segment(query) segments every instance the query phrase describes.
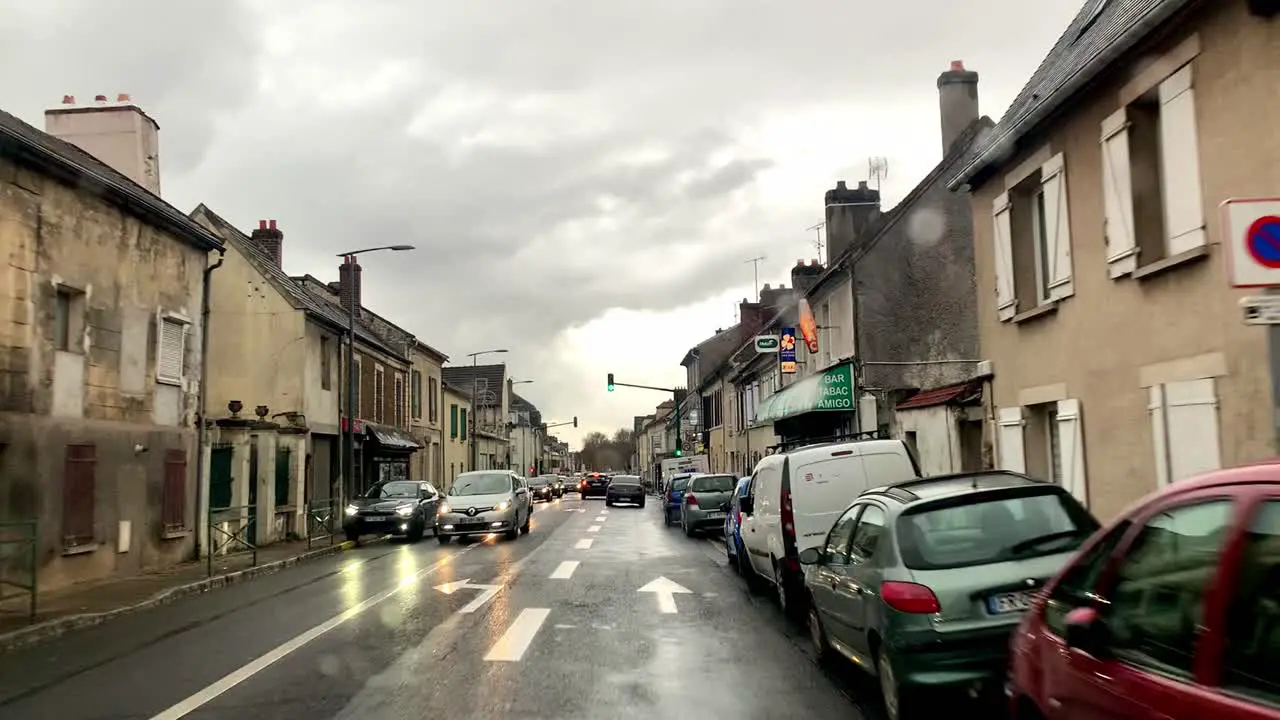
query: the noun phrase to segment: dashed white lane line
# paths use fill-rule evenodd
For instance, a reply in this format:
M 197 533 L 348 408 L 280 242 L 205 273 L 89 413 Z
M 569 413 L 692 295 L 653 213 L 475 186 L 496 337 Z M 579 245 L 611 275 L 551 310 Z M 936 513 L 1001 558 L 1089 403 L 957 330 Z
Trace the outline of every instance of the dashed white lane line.
M 593 525 L 587 528 L 587 532 L 592 533 L 597 533 L 601 529 L 601 525 Z
M 579 561 L 562 561 L 549 577 L 551 579 L 570 579 L 576 569 L 580 563 Z
M 609 510 L 605 509 L 600 510 L 600 512 L 601 515 L 607 515 L 609 512 Z
M 593 539 L 581 539 L 575 544 L 574 548 L 580 550 L 585 550 L 590 549 L 593 543 Z
M 492 647 L 484 659 L 491 662 L 516 662 L 520 661 L 549 615 L 551 610 L 544 608 L 526 608 L 520 613 L 512 624 Z
M 604 522 L 608 519 L 604 516 L 602 515 L 595 518 L 593 522 L 602 523 Z

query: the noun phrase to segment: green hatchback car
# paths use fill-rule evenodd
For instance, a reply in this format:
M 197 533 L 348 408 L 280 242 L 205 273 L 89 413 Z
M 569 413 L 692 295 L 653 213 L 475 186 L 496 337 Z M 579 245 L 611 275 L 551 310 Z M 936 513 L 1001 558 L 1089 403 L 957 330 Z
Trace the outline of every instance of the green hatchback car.
M 822 656 L 841 655 L 878 677 L 889 720 L 915 717 L 922 701 L 949 690 L 975 697 L 1000 693 L 1006 673 L 1010 637 L 1038 589 L 1063 566 L 1100 523 L 1063 487 L 1004 470 L 910 480 L 864 492 L 834 523 L 823 545 L 800 553 L 810 599 L 809 632 L 816 651 Z

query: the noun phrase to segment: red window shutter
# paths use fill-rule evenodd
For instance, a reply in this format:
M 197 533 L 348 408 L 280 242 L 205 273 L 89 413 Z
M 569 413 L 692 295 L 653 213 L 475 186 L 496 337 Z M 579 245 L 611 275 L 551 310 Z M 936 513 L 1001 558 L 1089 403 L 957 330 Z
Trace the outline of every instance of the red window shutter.
M 67 445 L 62 493 L 63 506 L 62 525 L 64 546 L 71 547 L 94 542 L 96 453 L 94 445 Z
M 185 449 L 170 449 L 166 451 L 164 473 L 162 519 L 164 532 L 172 532 L 186 529 L 185 515 L 186 505 L 187 471 L 187 459 Z

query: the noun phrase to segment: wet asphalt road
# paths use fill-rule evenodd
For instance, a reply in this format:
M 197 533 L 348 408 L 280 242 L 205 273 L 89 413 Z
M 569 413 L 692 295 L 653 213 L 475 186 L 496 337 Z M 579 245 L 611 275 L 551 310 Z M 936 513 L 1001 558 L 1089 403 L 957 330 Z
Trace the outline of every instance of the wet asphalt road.
M 752 598 L 727 567 L 720 545 L 663 528 L 656 508 L 604 508 L 603 501 L 571 498 L 538 506 L 531 533 L 517 540 L 441 545 L 435 541 L 364 547 L 114 621 L 0 657 L 0 718 L 125 719 L 337 718 L 369 720 L 433 717 L 484 720 L 509 717 L 553 719 L 863 717 L 851 696 L 865 691 L 855 682 L 814 664 L 797 629 L 788 628 L 768 601 Z M 672 595 L 639 590 L 653 582 Z

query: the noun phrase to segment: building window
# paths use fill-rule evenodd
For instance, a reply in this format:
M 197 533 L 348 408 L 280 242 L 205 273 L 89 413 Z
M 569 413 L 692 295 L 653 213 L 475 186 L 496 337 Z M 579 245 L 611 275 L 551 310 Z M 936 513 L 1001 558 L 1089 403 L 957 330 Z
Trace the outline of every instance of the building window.
M 379 423 L 383 422 L 385 406 L 385 371 L 383 367 L 375 364 L 373 395 L 373 421 Z
M 1103 195 L 1104 199 L 1106 253 L 1110 276 L 1115 279 L 1153 262 L 1207 245 L 1205 226 L 1192 65 L 1186 65 L 1150 91 L 1103 121 L 1101 127 Z
M 1088 505 L 1088 493 L 1080 402 L 1074 398 L 1022 407 L 1001 408 L 998 413 L 998 455 L 1000 468 L 1049 480 L 1064 487 L 1083 504 Z
M 84 294 L 64 286 L 59 286 L 54 293 L 52 339 L 55 350 L 66 352 L 81 352 L 81 340 L 84 330 Z
M 1009 320 L 1020 312 L 1074 295 L 1067 178 L 1064 155 L 1057 154 L 994 200 L 993 207 L 993 241 L 998 315 L 1001 320 Z
M 332 350 L 330 339 L 328 336 L 321 335 L 320 340 L 320 378 L 322 390 L 331 390 L 332 360 L 331 354 Z
M 91 544 L 95 537 L 96 451 L 94 445 L 70 445 L 66 447 L 62 500 L 62 530 L 64 547 L 73 547 Z
M 450 404 L 450 438 L 455 440 L 458 436 L 458 423 L 459 407 L 455 404 Z
M 438 422 L 438 396 L 439 386 L 436 378 L 429 378 L 428 389 L 428 404 L 429 422 L 434 423 Z
M 396 427 L 404 427 L 406 424 L 404 415 L 405 413 L 405 400 L 404 375 L 397 371 L 394 375 L 394 405 L 393 418 Z
M 174 317 L 161 317 L 159 324 L 159 337 L 156 370 L 157 382 L 168 384 L 180 384 L 183 378 L 188 324 Z
M 412 369 L 410 390 L 411 398 L 411 414 L 414 419 L 422 419 L 422 387 L 421 383 L 422 377 L 420 370 Z
M 1213 377 L 1155 385 L 1149 388 L 1149 405 L 1157 481 L 1161 487 L 1222 467 L 1216 383 Z
M 162 520 L 164 532 L 170 533 L 187 529 L 185 520 L 187 477 L 187 459 L 185 449 L 168 449 L 166 453 L 164 471 Z

